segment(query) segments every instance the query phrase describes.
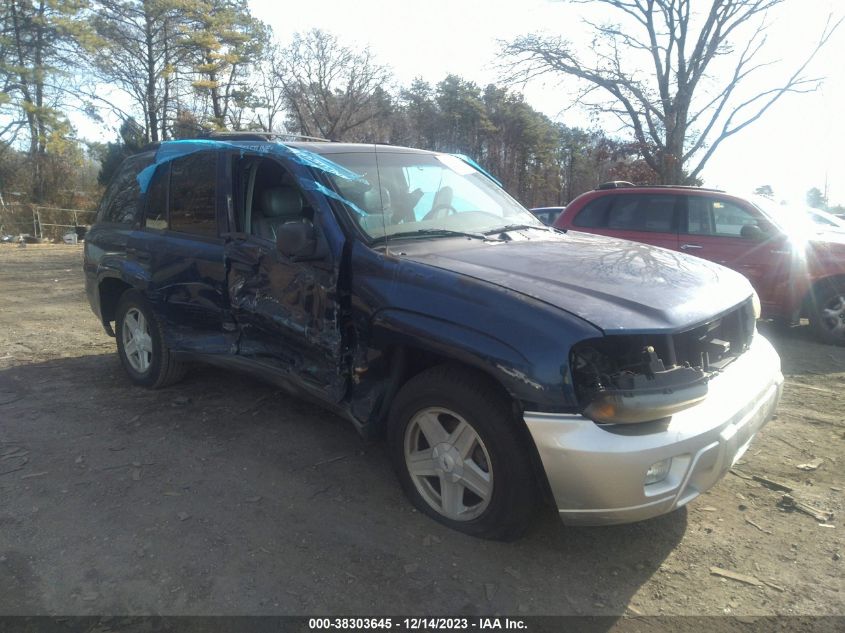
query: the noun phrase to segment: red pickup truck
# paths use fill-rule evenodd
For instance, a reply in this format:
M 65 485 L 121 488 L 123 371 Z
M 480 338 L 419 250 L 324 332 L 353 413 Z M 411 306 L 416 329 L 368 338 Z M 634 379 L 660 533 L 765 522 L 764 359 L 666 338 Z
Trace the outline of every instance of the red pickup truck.
M 824 231 L 807 218 L 804 212 L 787 208 L 762 198 L 749 200 L 712 189 L 674 186 L 638 186 L 613 181 L 581 195 L 571 202 L 555 222 L 554 227 L 617 237 L 696 255 L 734 269 L 748 278 L 760 297 L 764 316 L 790 323 L 806 316 L 820 339 L 828 343 L 845 344 L 845 234 Z

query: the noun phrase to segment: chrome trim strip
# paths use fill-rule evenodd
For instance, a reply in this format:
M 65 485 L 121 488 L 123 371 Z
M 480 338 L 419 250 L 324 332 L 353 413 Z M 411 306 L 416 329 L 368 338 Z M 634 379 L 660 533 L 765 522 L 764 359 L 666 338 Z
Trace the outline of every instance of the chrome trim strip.
M 637 510 L 665 503 L 671 499 L 671 497 L 666 497 L 661 499 L 644 504 L 633 506 L 618 508 L 594 509 L 558 509 L 559 514 L 583 514 L 606 513 L 618 513 L 628 511 Z

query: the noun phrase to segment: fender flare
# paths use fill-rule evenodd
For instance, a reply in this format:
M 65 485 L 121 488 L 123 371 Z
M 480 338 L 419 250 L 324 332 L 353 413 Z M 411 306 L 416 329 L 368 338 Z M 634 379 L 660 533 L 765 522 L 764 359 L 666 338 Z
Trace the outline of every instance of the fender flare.
M 538 400 L 538 394 L 545 391 L 549 385 L 544 385 L 542 379 L 533 375 L 533 366 L 523 354 L 511 345 L 472 327 L 420 313 L 396 308 L 386 308 L 373 315 L 370 322 L 369 346 L 381 349 L 396 345 L 425 350 L 477 369 L 488 375 L 498 383 L 516 400 L 531 402 Z
M 105 305 L 103 301 L 103 283 L 119 283 L 127 288 L 145 292 L 149 283 L 149 278 L 146 272 L 139 266 L 134 266 L 130 263 L 116 259 L 111 262 L 107 258 L 99 263 L 96 272 L 96 296 L 97 306 L 96 313 L 109 336 L 114 336 L 110 323 L 109 312 L 116 304 L 116 300 Z

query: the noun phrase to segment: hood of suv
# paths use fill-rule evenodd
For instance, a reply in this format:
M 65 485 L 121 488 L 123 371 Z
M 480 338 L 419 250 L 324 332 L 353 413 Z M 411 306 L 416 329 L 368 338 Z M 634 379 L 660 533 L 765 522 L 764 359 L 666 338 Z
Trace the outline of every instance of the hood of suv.
M 823 247 L 830 247 L 838 249 L 845 247 L 845 232 L 837 231 L 821 231 L 807 240 L 814 245 L 820 245 Z
M 730 309 L 748 298 L 752 292 L 749 282 L 740 274 L 705 260 L 644 244 L 569 231 L 566 235 L 505 242 L 488 242 L 449 240 L 438 241 L 436 247 L 428 248 L 423 244 L 403 245 L 404 256 L 417 262 L 449 270 L 518 292 L 576 315 L 607 333 L 664 330 L 680 330 L 703 322 Z

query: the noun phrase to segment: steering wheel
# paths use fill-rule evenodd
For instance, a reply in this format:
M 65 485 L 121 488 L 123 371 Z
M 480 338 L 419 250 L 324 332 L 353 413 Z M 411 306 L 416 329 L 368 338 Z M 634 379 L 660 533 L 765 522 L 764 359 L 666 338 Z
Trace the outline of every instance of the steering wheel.
M 459 212 L 454 207 L 448 204 L 441 204 L 431 209 L 422 219 L 424 221 L 426 220 L 437 219 L 441 217 L 447 217 L 451 215 L 455 215 Z

